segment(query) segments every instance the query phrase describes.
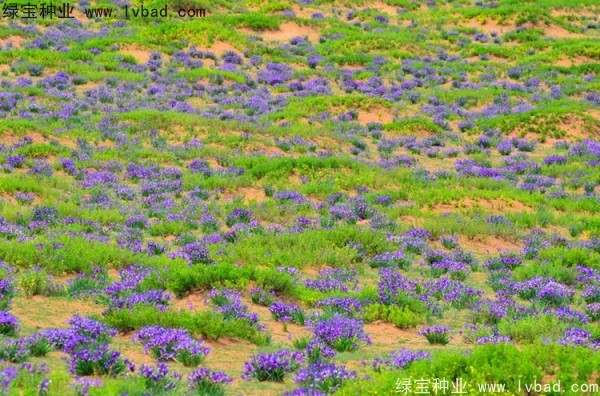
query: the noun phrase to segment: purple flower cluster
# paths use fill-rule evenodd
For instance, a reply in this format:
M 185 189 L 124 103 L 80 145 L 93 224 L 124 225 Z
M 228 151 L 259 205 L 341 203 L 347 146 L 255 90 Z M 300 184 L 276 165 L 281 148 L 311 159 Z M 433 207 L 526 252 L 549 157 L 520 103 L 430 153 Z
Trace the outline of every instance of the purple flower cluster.
M 441 260 L 432 262 L 430 265 L 432 277 L 439 277 L 445 274 L 449 274 L 451 279 L 458 280 L 465 280 L 468 274 L 468 266 L 461 262 L 448 257 L 441 258 Z
M 494 336 L 488 336 L 475 339 L 475 343 L 480 345 L 485 344 L 491 344 L 508 343 L 512 343 L 512 341 L 510 337 L 506 336 L 492 335 Z
M 438 299 L 442 299 L 458 309 L 469 307 L 478 301 L 483 294 L 483 292 L 467 286 L 461 282 L 442 277 L 439 279 L 432 282 L 425 282 L 424 286 L 425 288 L 424 294 L 434 297 Z
M 225 389 L 224 385 L 233 381 L 233 379 L 223 372 L 215 371 L 202 367 L 191 372 L 188 376 L 189 389 L 194 393 L 204 395 L 208 395 L 221 396 L 225 395 Z
M 594 303 L 587 305 L 586 310 L 587 315 L 589 316 L 592 321 L 599 321 L 600 319 L 600 303 L 596 302 L 598 303 Z
M 254 288 L 250 290 L 250 296 L 253 303 L 258 305 L 267 306 L 271 306 L 274 302 L 275 297 L 275 293 L 271 291 L 270 293 L 262 288 Z
M 253 216 L 252 212 L 244 209 L 235 209 L 230 213 L 228 214 L 225 222 L 227 226 L 231 227 L 235 224 L 249 224 L 253 220 Z
M 562 165 L 567 163 L 567 158 L 563 156 L 555 155 L 550 155 L 544 159 L 544 164 L 549 165 L 553 164 L 557 164 Z
M 78 343 L 99 342 L 108 342 L 110 338 L 116 335 L 117 331 L 114 329 L 109 327 L 102 323 L 79 315 L 74 315 L 67 323 L 72 327 L 68 330 L 72 335 L 70 340 L 66 345 L 72 344 L 74 342 Z
M 309 364 L 312 364 L 318 361 L 326 361 L 333 358 L 336 354 L 336 351 L 320 341 L 313 340 L 309 342 L 306 346 L 305 351 L 306 356 Z
M 299 370 L 294 379 L 296 384 L 306 390 L 306 395 L 317 395 L 321 393 L 328 394 L 334 393 L 343 383 L 349 380 L 353 380 L 358 378 L 356 372 L 347 370 L 344 366 L 338 366 L 333 363 L 318 361 L 300 370 Z
M 295 323 L 300 325 L 304 325 L 305 321 L 305 314 L 301 307 L 293 304 L 288 304 L 281 301 L 277 301 L 270 306 L 269 309 L 274 319 L 281 322 L 290 322 Z
M 595 350 L 600 350 L 600 339 L 594 338 L 590 332 L 586 330 L 579 328 L 567 328 L 564 333 L 563 337 L 558 340 L 558 343 L 562 345 L 567 345 L 589 347 Z
M 339 315 L 335 315 L 329 318 L 320 319 L 318 318 L 307 327 L 313 332 L 315 339 L 320 341 L 339 352 L 356 350 L 362 346 L 371 344 L 370 337 L 364 332 L 362 320 L 349 318 Z
M 335 291 L 349 292 L 349 288 L 347 284 L 352 284 L 351 288 L 355 288 L 357 284 L 356 271 L 354 270 L 332 269 L 325 269 L 320 272 L 318 279 L 307 279 L 305 282 L 305 286 L 310 289 L 315 289 L 325 293 Z
M 369 265 L 374 268 L 385 267 L 398 268 L 406 269 L 410 266 L 411 262 L 409 258 L 407 258 L 403 252 L 399 250 L 393 251 L 381 253 L 376 255 L 371 258 Z
M 512 270 L 521 265 L 522 265 L 523 261 L 516 253 L 507 252 L 501 254 L 497 257 L 492 258 L 487 260 L 483 263 L 483 267 L 491 271 L 499 270 L 508 269 Z
M 102 381 L 97 379 L 90 379 L 81 377 L 77 377 L 71 385 L 70 387 L 74 389 L 78 396 L 89 396 L 89 388 L 102 387 Z
M 163 394 L 166 392 L 172 391 L 176 388 L 181 377 L 179 373 L 174 372 L 170 373 L 167 364 L 159 362 L 156 367 L 142 365 L 139 370 L 139 376 L 143 378 L 146 390 L 150 391 L 153 394 Z
M 323 309 L 327 313 L 334 314 L 338 314 L 350 317 L 354 317 L 359 314 L 363 307 L 363 303 L 359 300 L 352 297 L 332 297 L 325 299 L 320 300 L 316 302 L 315 306 Z
M 208 296 L 216 306 L 218 312 L 222 314 L 225 320 L 240 319 L 246 321 L 261 330 L 263 326 L 259 324 L 259 318 L 257 314 L 250 312 L 249 307 L 241 302 L 241 294 L 240 292 L 228 289 L 213 289 L 208 295 Z
M 437 325 L 435 326 L 427 327 L 418 332 L 418 334 L 424 336 L 428 340 L 430 344 L 438 344 L 445 345 L 449 343 L 451 329 L 444 326 Z
M 263 354 L 251 356 L 250 360 L 244 363 L 244 371 L 241 377 L 247 381 L 256 380 L 260 382 L 266 381 L 277 382 L 282 382 L 286 374 L 297 370 L 304 361 L 304 354 L 301 352 L 293 352 L 286 350 L 281 350 L 277 352 L 269 354 Z
M 133 371 L 134 367 L 132 363 L 122 358 L 119 352 L 111 350 L 108 344 L 96 343 L 81 345 L 71 352 L 69 363 L 69 369 L 72 374 L 80 376 L 97 375 L 103 375 L 116 376 L 124 373 L 128 370 Z
M 162 290 L 150 290 L 142 292 L 134 292 L 126 296 L 111 296 L 108 311 L 126 309 L 131 309 L 137 306 L 142 305 L 152 306 L 162 311 L 166 311 L 169 303 L 173 296 L 169 293 Z
M 4 311 L 0 311 L 0 335 L 12 336 L 18 331 L 19 327 L 19 321 L 17 317 L 13 315 L 9 312 Z
M 204 243 L 200 242 L 194 242 L 185 245 L 176 251 L 168 255 L 168 257 L 173 258 L 182 258 L 186 261 L 191 265 L 198 264 L 211 264 L 212 260 L 210 257 L 210 253 L 208 249 Z
M 427 359 L 432 355 L 425 351 L 414 351 L 404 348 L 397 351 L 390 352 L 390 358 L 377 358 L 372 361 L 372 366 L 376 371 L 380 371 L 384 369 L 398 370 L 406 368 L 414 361 L 419 360 Z
M 383 304 L 394 304 L 399 296 L 409 295 L 410 296 L 416 296 L 417 283 L 411 280 L 399 273 L 394 271 L 390 268 L 384 268 L 379 269 L 380 280 L 381 279 L 378 285 L 378 293 L 380 300 Z
M 192 338 L 187 330 L 183 329 L 175 329 L 165 328 L 158 326 L 146 326 L 139 330 L 132 339 L 132 342 L 141 342 L 146 353 L 150 353 L 153 357 L 162 362 L 172 360 L 178 361 L 186 366 L 196 366 L 202 362 L 207 354 L 210 352 L 210 348 L 203 345 L 203 343 Z
M 543 304 L 553 306 L 559 306 L 570 303 L 575 293 L 573 290 L 562 284 L 550 278 L 539 277 L 535 277 L 526 281 L 521 282 L 516 285 L 519 296 L 524 299 L 537 301 Z

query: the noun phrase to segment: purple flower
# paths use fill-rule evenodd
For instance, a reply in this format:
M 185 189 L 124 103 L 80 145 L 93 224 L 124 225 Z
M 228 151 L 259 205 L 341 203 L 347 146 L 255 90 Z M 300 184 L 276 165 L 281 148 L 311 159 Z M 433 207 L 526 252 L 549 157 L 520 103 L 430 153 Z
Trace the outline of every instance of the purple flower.
M 321 55 L 317 54 L 313 54 L 308 56 L 308 65 L 309 67 L 314 69 L 319 64 L 322 62 L 323 58 Z
M 192 161 L 188 167 L 192 173 L 198 173 L 203 175 L 207 177 L 212 176 L 214 172 L 213 171 L 210 167 L 210 166 L 205 160 L 199 159 L 200 160 L 196 160 Z
M 378 286 L 378 294 L 380 299 L 383 304 L 393 304 L 399 296 L 407 295 L 412 296 L 416 296 L 417 285 L 414 281 L 410 280 L 401 274 L 392 270 L 393 269 L 384 267 L 379 269 L 379 273 L 381 279 Z
M 15 194 L 15 198 L 19 203 L 24 204 L 28 204 L 32 203 L 35 199 L 36 198 L 36 194 L 32 193 L 30 194 L 19 192 Z
M 385 267 L 399 268 L 406 269 L 410 266 L 411 260 L 405 256 L 403 252 L 399 250 L 393 251 L 381 253 L 376 255 L 370 260 L 369 265 L 374 268 Z
M 102 381 L 97 379 L 89 379 L 81 377 L 77 377 L 72 385 L 70 386 L 74 389 L 78 396 L 89 396 L 89 388 L 96 387 L 102 387 Z
M 523 261 L 518 254 L 510 252 L 504 252 L 506 253 L 501 253 L 499 257 L 495 257 L 487 260 L 483 263 L 483 267 L 491 271 L 503 269 L 508 269 L 512 270 L 523 264 Z
M 165 328 L 158 326 L 145 326 L 136 333 L 132 340 L 134 342 L 141 342 L 146 353 L 150 353 L 153 357 L 160 361 L 176 360 L 187 366 L 196 366 L 202 362 L 207 354 L 210 352 L 210 348 L 203 345 L 202 341 L 197 341 L 192 338 L 187 330 L 183 329 L 175 329 Z
M 170 374 L 168 367 L 165 363 L 159 362 L 155 367 L 144 365 L 140 366 L 139 374 L 144 380 L 146 390 L 150 391 L 153 394 L 162 394 L 166 392 L 173 391 L 177 386 L 181 378 L 181 374 L 174 372 Z
M 220 396 L 225 395 L 225 389 L 224 385 L 233 381 L 233 379 L 223 372 L 218 371 L 214 371 L 203 367 L 191 372 L 188 377 L 189 389 L 198 394 Z
M 281 350 L 274 353 L 257 355 L 251 356 L 250 360 L 244 363 L 244 371 L 241 377 L 248 381 L 254 379 L 260 382 L 267 381 L 278 382 L 282 382 L 286 374 L 297 370 L 300 365 L 304 362 L 304 354 L 301 352 L 293 352 L 286 350 Z
M 22 166 L 25 161 L 26 157 L 25 156 L 21 154 L 22 155 L 10 155 L 6 157 L 6 164 L 10 169 L 14 168 L 18 168 Z
M 278 302 L 273 303 L 269 309 L 274 319 L 281 322 L 290 322 L 302 325 L 304 325 L 305 321 L 305 313 L 300 307 L 293 304 L 288 304 L 280 301 L 276 301 Z
M 210 253 L 204 243 L 200 242 L 193 242 L 185 245 L 173 253 L 167 255 L 171 258 L 182 258 L 187 261 L 190 265 L 197 264 L 211 264 L 212 260 L 210 257 Z
M 225 222 L 227 226 L 231 227 L 235 224 L 249 224 L 253 219 L 253 215 L 250 211 L 243 209 L 234 209 L 227 217 Z
M 549 165 L 553 164 L 557 164 L 561 165 L 567 163 L 567 158 L 563 156 L 555 155 L 550 155 L 544 159 L 544 164 Z
M 308 202 L 308 200 L 301 194 L 297 192 L 293 191 L 285 191 L 274 194 L 273 198 L 274 198 L 281 201 L 290 201 L 294 202 L 298 204 L 302 204 Z
M 586 330 L 578 328 L 567 328 L 565 331 L 564 336 L 558 340 L 558 343 L 562 345 L 567 345 L 589 347 L 595 350 L 600 349 L 600 341 L 594 338 L 590 332 Z
M 451 329 L 445 326 L 435 325 L 437 326 L 427 327 L 417 333 L 423 336 L 428 340 L 430 344 L 438 344 L 445 345 L 449 343 L 450 337 L 450 333 Z
M 11 314 L 10 312 L 0 311 L 0 334 L 10 336 L 15 335 L 19 328 L 19 322 L 18 318 Z
M 95 375 L 103 375 L 116 376 L 125 372 L 130 363 L 122 359 L 119 352 L 111 350 L 108 344 L 88 344 L 78 348 L 72 352 L 69 362 L 69 367 L 71 374 L 82 376 Z
M 355 298 L 349 297 L 331 297 L 326 299 L 320 300 L 316 302 L 315 306 L 323 309 L 327 312 L 332 313 L 337 313 L 349 317 L 353 317 L 359 313 L 363 307 L 363 303 L 359 300 Z
M 108 342 L 111 338 L 117 334 L 117 330 L 109 327 L 102 323 L 79 315 L 76 315 L 69 319 L 67 323 L 71 325 L 71 331 L 78 336 L 92 339 L 98 342 Z
M 326 394 L 332 394 L 345 382 L 349 380 L 353 380 L 358 378 L 356 372 L 346 370 L 345 366 L 337 366 L 332 363 L 318 361 L 300 370 L 299 370 L 293 381 L 298 385 L 310 391 L 305 395 L 318 395 L 320 391 Z
M 319 341 L 312 340 L 306 345 L 305 352 L 309 364 L 317 363 L 315 362 L 320 361 L 325 361 L 331 359 L 336 355 L 336 351 L 325 344 Z
M 593 303 L 588 305 L 587 304 L 586 311 L 587 315 L 591 318 L 592 321 L 596 321 L 600 320 L 600 303 Z
M 475 341 L 476 344 L 491 344 L 508 343 L 512 343 L 512 341 L 510 337 L 505 336 L 493 335 L 494 336 L 489 336 L 478 338 Z
M 16 367 L 12 366 L 8 366 L 0 369 L 0 390 L 4 394 L 8 394 L 9 387 L 14 380 L 18 377 L 19 373 Z
M 135 292 L 124 297 L 118 296 L 111 296 L 108 311 L 126 309 L 131 309 L 140 305 L 146 305 L 155 307 L 162 311 L 166 310 L 169 302 L 173 297 L 171 294 L 162 290 L 149 290 L 142 292 Z
M 388 369 L 397 370 L 403 369 L 408 367 L 413 361 L 419 360 L 426 359 L 430 357 L 430 353 L 423 351 L 414 351 L 404 348 L 397 351 L 390 352 L 390 357 L 385 359 L 377 358 L 373 360 L 372 365 L 375 370 L 380 371 L 384 368 Z
M 349 318 L 339 315 L 335 315 L 326 319 L 321 319 L 317 318 L 315 322 L 310 324 L 308 327 L 313 333 L 316 339 L 322 342 L 328 346 L 339 352 L 348 351 L 353 351 L 366 344 L 367 345 L 372 344 L 369 336 L 364 332 L 362 320 Z
M 600 285 L 593 284 L 587 286 L 582 293 L 581 296 L 587 303 L 600 303 Z
M 251 313 L 247 305 L 243 304 L 240 297 L 241 293 L 237 291 L 226 289 L 214 289 L 207 295 L 217 307 L 217 311 L 222 314 L 225 320 L 241 319 L 246 321 L 260 330 L 261 330 L 263 326 L 259 324 L 259 319 L 257 313 Z
M 274 303 L 275 293 L 271 291 L 271 292 L 265 290 L 261 288 L 253 288 L 250 292 L 250 296 L 253 303 L 259 305 L 266 306 L 270 306 Z
M 548 305 L 556 307 L 570 302 L 575 292 L 566 286 L 551 279 L 540 277 L 535 277 L 517 284 L 517 290 L 521 298 L 538 301 Z

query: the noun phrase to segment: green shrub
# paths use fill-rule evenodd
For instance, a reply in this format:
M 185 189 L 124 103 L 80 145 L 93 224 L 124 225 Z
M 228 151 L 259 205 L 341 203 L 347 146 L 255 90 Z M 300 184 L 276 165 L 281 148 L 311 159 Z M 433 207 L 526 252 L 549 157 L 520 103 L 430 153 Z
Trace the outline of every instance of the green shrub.
M 555 340 L 563 334 L 564 330 L 567 325 L 554 316 L 545 314 L 541 315 L 515 320 L 517 319 L 503 318 L 498 324 L 498 329 L 500 334 L 508 336 L 516 342 L 530 344 L 539 341 L 543 338 L 547 338 Z
M 168 311 L 162 312 L 152 307 L 139 306 L 131 310 L 116 310 L 108 313 L 100 319 L 110 326 L 115 328 L 121 332 L 130 332 L 146 326 L 156 325 L 166 327 L 187 329 L 192 334 L 198 335 L 211 340 L 217 340 L 224 337 L 232 337 L 246 340 L 259 345 L 265 345 L 270 343 L 270 335 L 259 330 L 247 321 L 241 319 L 227 320 L 220 314 L 212 311 L 196 312 L 181 311 L 183 312 Z
M 415 327 L 424 321 L 424 317 L 421 313 L 417 313 L 407 306 L 402 307 L 394 305 L 386 305 L 377 303 L 375 304 L 370 304 L 365 307 L 363 313 L 363 318 L 365 322 L 371 322 L 377 320 L 381 320 L 389 322 L 402 329 L 406 328 Z
M 37 295 L 43 295 L 47 296 L 54 295 L 60 295 L 64 293 L 64 288 L 60 285 L 54 283 L 46 271 L 40 268 L 31 268 L 33 269 L 22 272 L 18 279 L 17 284 L 20 290 L 24 293 L 27 298 Z
M 600 365 L 600 355 L 590 349 L 552 344 L 548 345 L 543 344 L 529 345 L 520 348 L 514 345 L 501 343 L 477 346 L 468 354 L 459 350 L 449 351 L 436 351 L 431 359 L 414 361 L 407 369 L 386 371 L 371 374 L 369 379 L 346 383 L 335 395 L 378 395 L 395 393 L 399 379 L 413 382 L 420 379 L 445 379 L 456 384 L 455 379 L 461 378 L 465 393 L 471 395 L 482 395 L 490 393 L 479 390 L 477 384 L 490 383 L 504 384 L 507 390 L 512 394 L 522 394 L 524 384 L 543 381 L 547 382 L 561 381 L 561 385 L 567 395 L 575 395 L 569 390 L 572 383 L 593 383 L 592 376 Z M 522 385 L 519 392 L 519 380 Z M 548 381 L 546 377 L 553 377 Z

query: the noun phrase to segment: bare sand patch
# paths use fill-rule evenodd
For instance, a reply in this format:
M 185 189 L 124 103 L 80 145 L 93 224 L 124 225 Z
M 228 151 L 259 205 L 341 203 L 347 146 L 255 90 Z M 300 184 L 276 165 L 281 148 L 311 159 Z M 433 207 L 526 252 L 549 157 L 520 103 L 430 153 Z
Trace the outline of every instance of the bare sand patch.
M 488 211 L 501 212 L 511 211 L 518 212 L 533 212 L 533 208 L 523 204 L 520 202 L 515 200 L 493 199 L 485 200 L 487 199 L 481 199 L 474 200 L 467 197 L 462 199 L 458 203 L 458 207 L 465 208 L 480 208 Z
M 559 26 L 555 25 L 545 26 L 543 28 L 545 31 L 547 36 L 555 38 L 565 39 L 574 38 L 581 38 L 586 36 L 579 33 L 574 33 L 567 30 Z
M 12 204 L 17 204 L 17 202 L 16 198 L 12 195 L 7 193 L 4 193 L 0 195 L 2 199 L 2 200 L 6 200 Z M 41 199 L 37 196 L 36 195 L 31 203 L 31 204 L 36 205 L 41 203 Z M 61 281 L 55 277 L 54 276 L 54 280 L 58 282 Z
M 402 8 L 404 7 L 396 6 L 392 6 L 385 3 L 381 1 L 376 1 L 378 2 L 373 3 L 370 7 L 383 12 L 391 16 L 397 16 L 398 14 L 397 10 Z
M 13 48 L 20 48 L 23 42 L 25 42 L 27 39 L 21 36 L 13 35 L 4 38 L 0 38 L 0 45 L 2 48 L 6 48 L 7 44 L 10 43 L 12 44 Z
M 136 45 L 125 45 L 119 51 L 127 55 L 130 55 L 134 57 L 138 63 L 144 64 L 148 62 L 150 58 L 151 51 L 140 47 Z
M 187 311 L 191 310 L 195 312 L 205 310 L 210 308 L 206 301 L 206 297 L 199 293 L 194 293 L 179 299 L 174 299 L 171 303 L 172 307 L 177 310 L 183 311 Z
M 124 335 L 120 334 L 112 338 L 111 343 L 112 348 L 120 352 L 124 358 L 129 360 L 134 363 L 137 367 L 141 365 L 154 365 L 155 363 L 154 359 L 148 354 L 144 353 L 143 348 L 139 343 L 132 343 L 131 341 L 132 335 Z
M 550 11 L 551 16 L 558 17 L 569 16 L 580 17 L 582 16 L 592 18 L 596 17 L 599 14 L 594 12 L 590 10 L 578 9 L 557 9 L 555 8 Z
M 293 10 L 296 16 L 296 17 L 301 18 L 310 19 L 314 13 L 320 12 L 325 16 L 329 16 L 329 14 L 324 13 L 325 9 L 321 9 L 317 10 L 318 9 L 310 8 L 305 6 L 301 6 L 297 4 L 294 4 L 291 9 Z
M 590 58 L 583 56 L 576 56 L 578 57 L 566 58 L 562 58 L 554 63 L 558 66 L 565 67 L 579 66 L 583 64 L 592 63 L 596 63 L 596 61 Z
M 417 334 L 417 330 L 413 328 L 401 329 L 390 323 L 382 321 L 375 321 L 375 322 L 364 324 L 364 330 L 369 336 L 374 346 L 396 346 L 400 347 L 402 344 L 407 343 L 414 346 L 423 346 L 427 343 L 425 339 Z
M 86 91 L 99 88 L 102 83 L 103 82 L 95 82 L 89 81 L 84 84 L 76 85 L 74 90 L 78 93 L 82 93 Z
M 378 122 L 384 124 L 392 122 L 393 118 L 392 109 L 385 108 L 381 107 L 377 107 L 367 110 L 358 110 L 358 116 L 357 121 L 362 124 L 367 124 L 371 122 Z
M 587 114 L 594 118 L 596 122 L 591 122 L 585 119 L 580 115 L 576 114 L 569 114 L 564 116 L 556 125 L 558 129 L 566 132 L 566 136 L 563 138 L 555 138 L 551 136 L 547 136 L 544 146 L 551 146 L 554 141 L 561 140 L 568 140 L 573 141 L 596 137 L 600 136 L 600 112 L 593 109 L 587 111 Z M 520 127 L 508 133 L 510 137 L 523 137 L 523 128 Z M 539 135 L 534 133 L 535 134 L 526 133 L 525 136 L 539 137 Z
M 490 236 L 482 240 L 469 239 L 461 235 L 458 236 L 460 246 L 465 249 L 477 254 L 482 255 L 494 254 L 500 251 L 520 251 L 522 244 L 518 244 L 514 242 L 508 241 L 492 236 Z
M 35 131 L 31 131 L 20 135 L 14 134 L 10 132 L 4 132 L 0 140 L 0 143 L 7 145 L 13 145 L 19 142 L 25 137 L 31 138 L 35 144 L 48 142 L 49 139 L 40 133 Z
M 228 42 L 217 40 L 209 47 L 209 50 L 213 52 L 217 55 L 220 56 L 227 52 L 234 52 L 238 54 L 242 53 L 238 49 Z
M 251 35 L 257 35 L 268 41 L 273 41 L 286 42 L 295 37 L 305 37 L 310 41 L 316 41 L 320 35 L 318 29 L 314 27 L 300 25 L 295 22 L 286 22 L 281 24 L 279 29 L 274 31 L 270 30 L 260 32 L 256 32 L 250 29 L 245 28 L 240 30 L 244 33 Z
M 23 296 L 16 296 L 13 301 L 13 305 L 12 312 L 20 319 L 23 326 L 32 328 L 37 330 L 48 328 L 66 328 L 70 326 L 66 322 L 73 316 L 77 314 L 85 315 L 100 314 L 104 309 L 104 307 L 87 301 L 66 299 L 66 298 L 38 296 L 37 295 L 28 299 Z
M 238 194 L 243 196 L 247 202 L 251 202 L 249 201 L 263 202 L 267 199 L 263 189 L 248 187 L 241 187 L 235 192 Z
M 480 20 L 478 19 L 472 19 L 463 24 L 463 26 L 469 27 L 484 31 L 488 34 L 493 33 L 491 32 L 505 33 L 513 29 L 515 27 L 511 25 L 503 25 L 499 24 L 497 20 L 491 19 Z

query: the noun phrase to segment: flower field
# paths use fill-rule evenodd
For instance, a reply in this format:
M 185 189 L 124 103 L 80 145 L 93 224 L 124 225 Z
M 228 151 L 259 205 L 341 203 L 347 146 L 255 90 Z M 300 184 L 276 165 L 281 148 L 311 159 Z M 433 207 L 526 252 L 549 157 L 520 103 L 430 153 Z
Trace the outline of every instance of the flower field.
M 349 395 L 422 394 L 597 395 L 600 378 L 600 4 L 594 0 L 277 0 L 146 0 L 86 0 L 58 4 L 55 15 L 42 1 L 2 1 L 0 26 L 0 395 Z M 480 385 L 503 386 L 492 391 Z

